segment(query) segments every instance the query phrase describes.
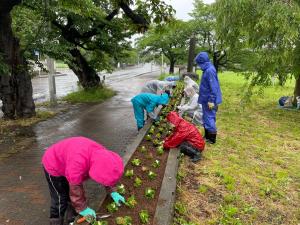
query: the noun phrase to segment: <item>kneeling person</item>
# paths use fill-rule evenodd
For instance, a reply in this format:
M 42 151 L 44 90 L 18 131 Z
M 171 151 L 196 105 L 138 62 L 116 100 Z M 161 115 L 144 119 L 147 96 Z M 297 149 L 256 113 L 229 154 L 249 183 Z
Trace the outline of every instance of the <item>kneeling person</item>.
M 171 126 L 175 128 L 173 132 L 170 136 L 166 138 L 163 145 L 165 149 L 175 148 L 178 147 L 183 154 L 187 155 L 191 158 L 193 162 L 196 162 L 201 159 L 201 153 L 204 149 L 205 145 L 205 142 L 201 135 L 199 130 L 192 124 L 186 121 L 178 115 L 179 114 L 175 112 L 171 112 L 167 115 L 167 119 Z

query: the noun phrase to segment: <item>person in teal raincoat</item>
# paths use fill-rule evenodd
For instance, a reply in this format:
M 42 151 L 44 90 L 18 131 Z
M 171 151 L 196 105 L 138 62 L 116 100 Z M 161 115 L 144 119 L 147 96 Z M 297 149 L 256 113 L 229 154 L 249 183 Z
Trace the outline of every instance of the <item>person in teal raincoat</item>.
M 160 94 L 162 95 L 157 95 L 149 93 L 141 93 L 131 99 L 131 101 L 133 105 L 134 113 L 137 124 L 138 130 L 140 130 L 144 125 L 144 109 L 152 119 L 157 120 L 157 115 L 155 115 L 154 110 L 157 106 L 161 105 L 165 105 L 168 103 L 169 99 L 169 95 L 166 93 Z

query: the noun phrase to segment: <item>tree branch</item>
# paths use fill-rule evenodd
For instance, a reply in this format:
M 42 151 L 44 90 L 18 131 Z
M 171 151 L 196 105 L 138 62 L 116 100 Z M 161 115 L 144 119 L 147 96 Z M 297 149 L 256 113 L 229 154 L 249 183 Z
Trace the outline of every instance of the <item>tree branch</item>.
M 99 25 L 95 27 L 91 30 L 82 34 L 81 37 L 84 38 L 89 38 L 93 36 L 98 34 L 98 30 L 100 30 L 104 28 L 107 24 L 103 23 L 105 24 L 99 24 Z M 115 9 L 110 13 L 110 14 L 106 16 L 105 20 L 108 22 L 110 22 L 119 12 L 119 8 Z
M 141 27 L 148 28 L 149 24 L 144 17 L 141 16 L 137 14 L 126 4 L 122 2 L 119 5 L 122 9 L 126 15 L 126 16 L 130 18 L 134 24 L 140 25 Z

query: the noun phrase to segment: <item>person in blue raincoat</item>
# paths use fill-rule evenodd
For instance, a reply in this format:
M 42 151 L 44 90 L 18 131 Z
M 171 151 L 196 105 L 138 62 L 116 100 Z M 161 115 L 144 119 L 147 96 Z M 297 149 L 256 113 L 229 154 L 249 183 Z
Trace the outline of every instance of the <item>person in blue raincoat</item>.
M 213 64 L 211 63 L 207 52 L 201 52 L 196 56 L 195 61 L 200 68 L 203 72 L 200 84 L 199 92 L 199 96 L 198 103 L 202 104 L 203 116 L 203 120 L 205 132 L 205 138 L 207 142 L 212 144 L 216 142 L 217 129 L 216 126 L 216 114 L 218 109 L 218 105 L 222 103 L 222 95 L 218 77 L 216 70 Z
M 135 118 L 137 122 L 137 126 L 139 131 L 144 125 L 144 110 L 146 110 L 151 119 L 157 120 L 158 119 L 154 112 L 155 107 L 159 106 L 160 105 L 165 105 L 168 103 L 169 99 L 169 95 L 166 93 L 159 95 L 148 93 L 141 93 L 131 99 L 131 101 L 133 105 Z

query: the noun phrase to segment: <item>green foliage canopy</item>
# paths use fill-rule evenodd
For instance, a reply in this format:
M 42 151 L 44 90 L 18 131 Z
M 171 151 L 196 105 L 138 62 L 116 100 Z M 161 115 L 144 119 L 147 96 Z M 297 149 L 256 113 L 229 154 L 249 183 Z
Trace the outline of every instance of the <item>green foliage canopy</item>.
M 72 63 L 73 57 L 69 51 L 75 48 L 78 49 L 92 67 L 97 70 L 111 70 L 113 65 L 124 55 L 124 51 L 130 49 L 130 43 L 129 38 L 135 33 L 145 31 L 151 22 L 162 24 L 171 18 L 173 11 L 172 7 L 166 4 L 162 1 L 153 0 L 149 1 L 133 0 L 129 1 L 119 0 L 110 1 L 106 0 L 68 0 L 64 1 L 54 0 L 50 1 L 32 0 L 24 0 L 22 4 L 15 8 L 13 15 L 15 32 L 21 40 L 22 46 L 28 58 L 34 58 L 33 53 L 35 49 L 52 57 L 63 61 L 68 64 Z
M 164 26 L 160 26 L 152 27 L 143 37 L 139 39 L 138 43 L 138 47 L 143 54 L 152 54 L 153 56 L 157 55 L 164 54 L 170 62 L 171 66 L 178 62 L 179 62 L 185 59 L 187 55 L 188 41 L 191 35 L 192 31 L 190 24 L 186 22 L 178 20 L 174 20 Z M 172 68 L 169 69 L 172 70 Z
M 300 15 L 299 6 L 292 1 L 276 0 L 272 1 L 264 0 L 245 0 L 241 1 L 229 0 L 217 0 L 215 4 L 215 9 L 217 21 L 217 25 L 216 30 L 219 36 L 224 40 L 224 44 L 230 48 L 231 52 L 239 51 L 241 50 L 249 57 L 248 66 L 244 68 L 248 72 L 248 77 L 251 81 L 251 86 L 259 84 L 266 85 L 270 84 L 273 76 L 276 75 L 283 84 L 293 71 L 295 55 L 295 51 L 299 34 L 299 29 Z

